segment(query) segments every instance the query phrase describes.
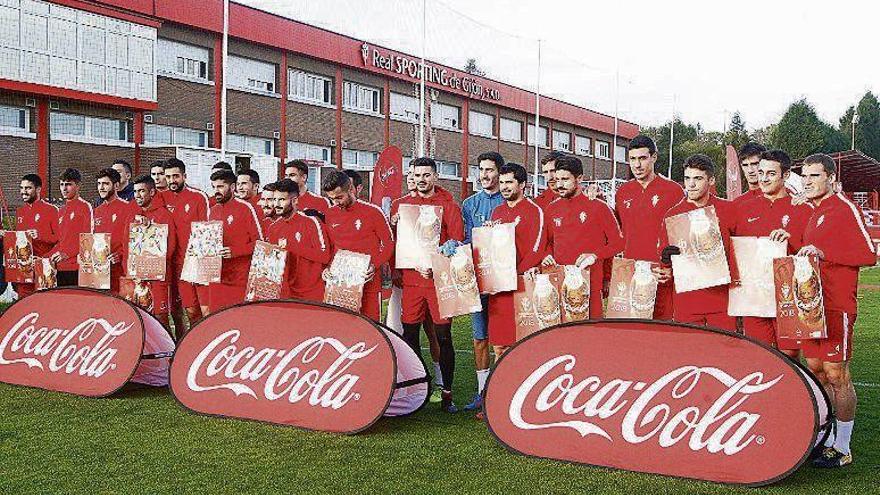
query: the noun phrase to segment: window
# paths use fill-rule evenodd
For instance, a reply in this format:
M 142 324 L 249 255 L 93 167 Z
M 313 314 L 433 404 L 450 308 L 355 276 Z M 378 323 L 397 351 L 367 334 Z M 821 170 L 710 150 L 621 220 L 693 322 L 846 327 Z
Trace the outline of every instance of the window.
M 501 139 L 509 141 L 522 142 L 522 122 L 504 118 L 500 118 L 500 129 Z
M 227 140 L 225 148 L 228 150 L 244 152 L 259 155 L 266 155 L 270 156 L 274 155 L 274 140 L 260 137 L 232 134 L 227 134 Z
M 460 164 L 456 162 L 436 160 L 438 175 L 442 178 L 461 178 L 460 168 Z
M 276 68 L 275 64 L 255 60 L 233 55 L 230 55 L 228 59 L 229 65 L 227 72 L 229 78 L 228 85 L 230 88 L 252 92 L 274 94 L 275 92 Z
M 468 178 L 471 183 L 472 181 L 473 187 L 475 192 L 482 190 L 479 178 L 479 165 L 469 165 L 469 174 Z
M 343 89 L 343 105 L 346 109 L 376 114 L 381 114 L 380 97 L 380 90 L 376 88 L 371 87 L 348 81 L 345 81 Z
M 156 29 L 150 27 L 38 0 L 7 1 L 0 1 L 0 77 L 23 82 L 45 84 L 69 89 L 151 101 L 156 101 L 155 87 L 156 69 L 154 65 L 156 44 Z
M 537 181 L 538 189 L 541 190 L 546 189 L 546 180 L 543 174 L 539 174 Z M 535 175 L 532 173 L 528 173 L 528 179 L 529 189 L 531 188 L 531 184 L 535 184 Z
M 332 79 L 322 76 L 298 70 L 289 70 L 288 85 L 288 96 L 293 99 L 326 105 L 330 105 L 332 100 L 333 86 Z
M 460 127 L 460 109 L 454 106 L 438 103 L 432 103 L 430 109 L 431 121 L 431 125 L 435 127 L 458 130 Z
M 306 186 L 308 191 L 314 194 L 321 195 L 320 187 L 321 181 L 321 167 L 309 167 Z
M 329 164 L 331 162 L 331 148 L 299 142 L 287 141 L 287 160 L 300 159 L 318 161 Z
M 538 146 L 546 148 L 548 143 L 548 128 L 541 126 L 538 132 Z M 535 133 L 535 126 L 532 124 L 528 124 L 528 145 L 533 146 L 535 143 L 534 135 Z
M 357 169 L 366 170 L 373 169 L 378 158 L 378 152 L 343 149 L 342 152 L 342 156 L 343 166 Z
M 603 141 L 596 141 L 596 150 L 595 152 L 597 157 L 603 159 L 611 159 L 610 152 L 610 143 Z
M 158 54 L 157 58 L 159 65 L 158 69 L 159 73 L 173 77 L 179 77 L 204 81 L 208 80 L 209 49 L 165 39 L 159 39 L 157 45 Z
M 493 115 L 474 111 L 470 111 L 469 114 L 469 122 L 468 122 L 470 133 L 475 135 L 493 138 L 495 135 L 495 131 L 494 127 L 495 123 L 495 119 Z
M 177 145 L 203 148 L 207 147 L 208 139 L 208 133 L 204 131 L 200 131 L 192 129 L 151 124 L 145 124 L 144 129 L 144 138 L 145 144 L 154 144 Z
M 579 155 L 592 156 L 591 148 L 592 146 L 590 138 L 578 135 L 575 135 L 575 153 Z
M 128 128 L 126 120 L 120 120 L 94 117 L 56 112 L 51 112 L 50 117 L 50 135 L 54 139 L 68 140 L 118 144 L 119 143 L 128 142 Z
M 403 120 L 414 123 L 419 122 L 419 101 L 417 98 L 394 92 L 390 92 L 390 113 L 392 118 Z
M 617 162 L 622 163 L 628 163 L 627 156 L 627 150 L 625 146 L 617 145 L 615 148 L 615 158 Z
M 569 152 L 571 151 L 570 142 L 570 133 L 554 130 L 553 133 L 553 149 L 555 150 Z
M 29 132 L 29 120 L 28 122 L 29 113 L 27 109 L 23 108 L 7 106 L 0 106 L 0 133 L 14 133 L 19 134 Z

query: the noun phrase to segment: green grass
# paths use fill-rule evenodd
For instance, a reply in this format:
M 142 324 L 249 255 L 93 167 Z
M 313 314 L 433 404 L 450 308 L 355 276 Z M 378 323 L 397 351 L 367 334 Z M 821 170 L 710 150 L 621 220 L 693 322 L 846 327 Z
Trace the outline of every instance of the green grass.
M 128 390 L 106 399 L 90 399 L 0 384 L 0 494 L 29 493 L 321 493 L 536 493 L 705 493 L 709 494 L 756 493 L 752 490 L 533 459 L 509 453 L 469 414 L 446 415 L 437 411 L 434 403 L 409 418 L 383 419 L 362 434 L 350 436 L 305 432 L 290 428 L 252 422 L 199 416 L 182 409 L 166 390 Z M 853 445 L 856 463 L 842 470 L 821 471 L 805 466 L 784 481 L 760 491 L 775 494 L 878 493 L 880 426 L 880 291 L 864 290 L 861 295 L 853 371 L 860 400 Z M 457 363 L 456 400 L 461 405 L 469 399 L 475 387 L 468 320 L 460 319 L 455 326 L 456 348 L 460 350 Z M 878 268 L 864 275 L 878 279 Z

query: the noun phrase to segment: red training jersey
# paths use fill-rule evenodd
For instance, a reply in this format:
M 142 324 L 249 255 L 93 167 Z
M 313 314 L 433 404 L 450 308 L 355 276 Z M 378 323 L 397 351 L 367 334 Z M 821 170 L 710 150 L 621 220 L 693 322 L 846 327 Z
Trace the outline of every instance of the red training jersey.
M 176 231 L 176 237 L 180 248 L 175 256 L 181 267 L 186 252 L 191 232 L 191 223 L 195 221 L 207 221 L 209 212 L 209 200 L 207 194 L 200 190 L 185 185 L 181 191 L 164 194 L 167 208 L 172 214 Z
M 616 191 L 615 202 L 616 214 L 620 221 L 624 241 L 623 258 L 659 262 L 658 247 L 662 227 L 662 220 L 666 212 L 681 201 L 684 196 L 683 188 L 674 181 L 656 175 L 644 188 L 636 179 L 626 182 Z
M 38 199 L 31 203 L 25 203 L 16 210 L 16 229 L 21 231 L 36 230 L 37 234 L 36 238 L 31 239 L 35 256 L 44 257 L 49 253 L 58 240 L 58 228 L 59 212 L 58 208 L 42 199 Z
M 74 199 L 66 201 L 58 213 L 58 241 L 52 249 L 47 253 L 47 258 L 57 252 L 62 253 L 66 258 L 58 262 L 57 267 L 58 271 L 78 271 L 79 234 L 93 232 L 94 226 L 94 212 L 91 204 L 80 197 Z
M 324 295 L 324 283 L 321 274 L 330 261 L 332 251 L 323 224 L 316 218 L 296 211 L 290 218 L 280 218 L 272 226 L 268 236 L 269 242 L 284 247 L 287 252 L 284 279 L 286 283 L 282 288 L 282 296 L 321 302 Z
M 378 206 L 356 199 L 348 208 L 343 208 L 338 205 L 334 205 L 327 211 L 326 220 L 327 231 L 333 248 L 333 256 L 339 250 L 346 250 L 369 255 L 371 264 L 377 273 L 372 280 L 365 285 L 364 292 L 378 292 L 381 287 L 381 278 L 379 274 L 379 268 L 384 264 L 390 261 L 394 251 L 394 243 L 392 231 L 386 217 Z
M 221 283 L 236 286 L 245 286 L 256 241 L 263 239 L 262 229 L 254 208 L 247 202 L 233 197 L 225 203 L 218 203 L 211 207 L 208 220 L 223 222 L 223 246 L 231 249 L 231 258 L 222 260 Z
M 788 241 L 788 252 L 794 255 L 803 245 L 803 234 L 814 208 L 806 204 L 792 205 L 790 196 L 786 195 L 775 200 L 771 200 L 762 195 L 739 203 L 733 202 L 736 209 L 737 217 L 735 227 L 735 236 L 767 237 L 773 230 L 784 229 L 790 234 Z
M 548 237 L 545 222 L 545 215 L 541 208 L 530 198 L 525 198 L 514 206 L 510 206 L 507 202 L 503 202 L 493 210 L 491 221 L 515 224 L 515 237 L 517 268 L 517 273 L 521 274 L 534 267 L 538 266 L 546 255 Z

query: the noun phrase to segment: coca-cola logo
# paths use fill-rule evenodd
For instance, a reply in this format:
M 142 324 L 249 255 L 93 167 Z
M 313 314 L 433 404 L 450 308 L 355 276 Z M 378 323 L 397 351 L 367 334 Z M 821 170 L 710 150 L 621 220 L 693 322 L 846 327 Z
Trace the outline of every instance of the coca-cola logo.
M 74 289 L 59 289 L 38 292 L 12 305 L 0 318 L 0 381 L 13 384 L 30 386 L 88 396 L 104 396 L 114 392 L 125 384 L 133 374 L 139 362 L 144 343 L 143 321 L 136 308 L 121 299 L 90 290 Z
M 758 485 L 772 482 L 789 474 L 804 460 L 816 437 L 818 425 L 816 398 L 799 370 L 781 355 L 739 336 L 699 328 L 651 322 L 620 320 L 560 326 L 531 336 L 510 350 L 493 370 L 486 390 L 486 415 L 492 433 L 508 448 L 527 455 L 644 472 L 738 484 Z
M 397 371 L 394 352 L 388 338 L 368 320 L 353 313 L 333 309 L 327 306 L 289 301 L 274 301 L 239 305 L 212 315 L 197 325 L 180 343 L 171 366 L 171 386 L 176 397 L 185 407 L 204 414 L 243 418 L 291 425 L 307 429 L 351 433 L 363 430 L 383 415 L 393 394 Z

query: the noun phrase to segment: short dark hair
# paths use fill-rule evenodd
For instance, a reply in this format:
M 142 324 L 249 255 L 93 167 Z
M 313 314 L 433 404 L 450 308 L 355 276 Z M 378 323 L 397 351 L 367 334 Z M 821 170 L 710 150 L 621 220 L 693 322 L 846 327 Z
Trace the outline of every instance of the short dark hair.
M 166 170 L 172 168 L 178 168 L 182 173 L 186 173 L 186 164 L 181 160 L 177 158 L 170 158 L 164 161 L 164 167 Z
M 146 184 L 149 189 L 155 189 L 156 187 L 154 179 L 148 174 L 143 174 L 134 179 L 132 182 L 133 185 L 142 184 Z
M 833 175 L 837 173 L 837 168 L 833 158 L 827 154 L 821 153 L 818 153 L 807 156 L 803 161 L 803 165 L 812 164 L 821 164 L 828 175 Z
M 363 179 L 360 173 L 354 170 L 347 169 L 342 172 L 347 175 L 351 180 L 352 184 L 357 188 L 363 185 Z
M 572 173 L 575 177 L 583 175 L 583 165 L 581 160 L 575 156 L 565 155 L 556 159 L 555 170 L 557 171 L 564 170 Z
M 298 170 L 307 177 L 309 172 L 309 167 L 306 161 L 301 159 L 296 159 L 286 163 L 285 169 L 292 167 Z
M 751 156 L 760 156 L 763 152 L 767 151 L 766 147 L 758 143 L 754 142 L 748 142 L 739 149 L 738 154 L 738 158 L 741 160 Z
M 414 168 L 418 166 L 428 166 L 432 168 L 432 170 L 436 172 L 437 168 L 436 162 L 433 158 L 427 157 L 420 157 L 413 159 L 410 163 L 410 167 Z
M 327 172 L 322 181 L 321 187 L 323 191 L 327 192 L 335 190 L 337 188 L 341 188 L 344 190 L 348 189 L 352 183 L 351 177 L 343 171 L 336 170 L 332 170 Z
M 791 168 L 792 162 L 790 157 L 785 151 L 778 149 L 764 151 L 761 155 L 761 159 L 776 162 L 780 164 L 781 172 L 783 173 L 788 172 Z
M 263 186 L 263 191 L 266 191 L 273 192 L 277 190 L 277 182 L 273 182 Z
M 500 175 L 508 174 L 512 173 L 515 179 L 521 184 L 527 183 L 528 178 L 528 174 L 525 168 L 521 165 L 516 163 L 508 162 L 500 167 L 499 174 Z
M 297 183 L 289 178 L 286 178 L 279 181 L 275 184 L 276 190 L 278 192 L 284 192 L 289 194 L 292 196 L 299 196 L 299 188 Z
M 132 169 L 133 171 L 131 164 L 127 161 L 123 159 L 115 159 L 111 165 L 120 164 L 124 166 L 126 170 L 129 174 L 132 174 Z
M 238 171 L 237 176 L 248 175 L 251 180 L 254 184 L 260 184 L 260 177 L 258 172 L 252 169 L 244 169 Z
M 165 168 L 166 168 L 166 161 L 164 160 L 156 160 L 150 165 L 150 169 L 157 167 Z
M 231 172 L 233 171 L 232 165 L 225 161 L 218 161 L 220 162 L 216 162 L 212 167 L 212 170 L 216 171 L 217 170 L 227 170 Z
M 647 148 L 650 154 L 654 154 L 657 153 L 657 148 L 656 144 L 653 139 L 648 136 L 644 135 L 638 135 L 630 141 L 628 147 L 628 151 L 631 150 L 643 148 Z
M 60 181 L 68 181 L 70 182 L 81 183 L 82 179 L 82 176 L 79 170 L 75 168 L 66 168 L 60 176 Z
M 715 171 L 715 165 L 711 158 L 703 154 L 695 154 L 688 157 L 684 162 L 683 169 L 691 168 L 707 172 L 709 177 L 714 177 Z
M 213 172 L 210 177 L 210 181 L 215 181 L 219 180 L 225 182 L 230 185 L 236 184 L 237 177 L 231 170 L 221 169 Z
M 95 179 L 108 178 L 112 181 L 111 182 L 115 184 L 119 184 L 121 180 L 121 176 L 119 172 L 113 169 L 108 167 L 100 170 L 97 175 Z
M 483 161 L 491 161 L 495 163 L 496 167 L 499 171 L 505 165 L 505 161 L 501 154 L 497 152 L 489 151 L 480 154 L 477 158 L 477 165 Z
M 540 165 L 544 165 L 552 161 L 555 161 L 562 157 L 566 156 L 565 153 L 557 151 L 551 151 L 543 156 L 540 160 Z
M 28 181 L 32 183 L 36 188 L 42 187 L 42 179 L 39 175 L 35 174 L 26 174 L 20 179 L 23 181 Z

